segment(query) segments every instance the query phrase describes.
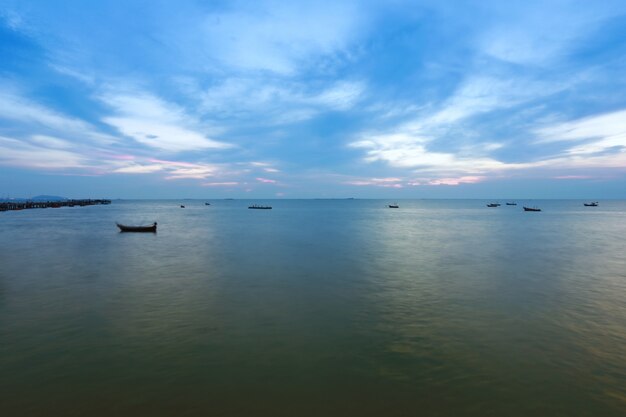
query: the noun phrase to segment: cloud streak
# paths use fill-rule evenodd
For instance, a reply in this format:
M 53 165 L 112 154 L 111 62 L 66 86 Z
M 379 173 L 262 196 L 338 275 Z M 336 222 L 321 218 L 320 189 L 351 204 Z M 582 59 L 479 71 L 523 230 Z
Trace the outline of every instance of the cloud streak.
M 110 93 L 100 96 L 100 100 L 107 104 L 113 111 L 115 115 L 106 117 L 102 120 L 117 129 L 123 134 L 148 147 L 170 152 L 177 152 L 210 149 L 224 149 L 232 147 L 232 145 L 211 139 L 201 130 L 200 123 L 194 118 L 188 115 L 182 108 L 164 101 L 150 94 L 139 92 L 132 93 Z

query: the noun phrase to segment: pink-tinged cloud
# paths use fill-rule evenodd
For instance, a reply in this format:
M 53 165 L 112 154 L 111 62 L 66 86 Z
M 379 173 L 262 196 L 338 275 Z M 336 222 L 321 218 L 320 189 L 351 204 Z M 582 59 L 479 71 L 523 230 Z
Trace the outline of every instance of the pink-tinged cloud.
M 399 178 L 395 178 L 374 178 L 361 180 L 357 180 L 344 182 L 344 184 L 359 186 L 373 186 L 391 188 L 403 188 L 403 185 L 399 182 L 403 181 Z
M 256 180 L 262 183 L 264 183 L 273 184 L 277 182 L 276 180 L 268 179 L 267 178 L 257 177 Z
M 237 182 L 207 182 L 209 183 L 205 183 L 201 184 L 204 186 L 211 187 L 221 187 L 236 186 L 240 184 Z
M 466 183 L 466 184 L 477 183 L 483 180 L 486 177 L 478 176 L 462 176 L 464 177 L 452 178 L 445 178 L 435 179 L 428 181 L 428 185 L 449 185 L 454 186 Z

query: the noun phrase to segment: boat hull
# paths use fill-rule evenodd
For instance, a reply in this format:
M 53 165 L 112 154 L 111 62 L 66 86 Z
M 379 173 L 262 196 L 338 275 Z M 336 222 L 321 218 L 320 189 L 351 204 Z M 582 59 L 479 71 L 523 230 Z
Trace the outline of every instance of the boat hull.
M 120 232 L 129 232 L 150 233 L 156 233 L 157 229 L 157 225 L 155 222 L 153 225 L 149 226 L 130 226 L 124 225 L 117 223 L 117 226 L 120 230 Z

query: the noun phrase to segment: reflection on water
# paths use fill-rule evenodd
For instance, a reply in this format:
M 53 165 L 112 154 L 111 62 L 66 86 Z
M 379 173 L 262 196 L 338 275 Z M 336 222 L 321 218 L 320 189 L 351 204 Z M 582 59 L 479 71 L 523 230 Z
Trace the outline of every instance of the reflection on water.
M 607 202 L 591 211 L 574 201 L 542 201 L 543 213 L 524 213 L 518 206 L 485 210 L 483 201 L 404 201 L 397 210 L 386 210 L 384 200 L 273 201 L 274 211 L 247 211 L 248 201 L 186 201 L 184 211 L 176 201 L 115 202 L 110 206 L 0 213 L 0 401 L 4 416 L 248 415 L 289 416 L 519 415 L 620 416 L 626 412 L 626 262 L 623 257 L 626 240 L 626 202 Z M 158 234 L 119 234 L 114 223 L 159 223 Z

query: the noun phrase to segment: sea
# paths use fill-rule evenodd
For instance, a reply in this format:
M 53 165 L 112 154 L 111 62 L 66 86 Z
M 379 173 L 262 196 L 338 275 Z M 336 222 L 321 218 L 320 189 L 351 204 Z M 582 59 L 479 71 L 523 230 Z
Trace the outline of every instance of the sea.
M 518 206 L 485 207 L 496 200 L 400 200 L 398 210 L 386 207 L 393 201 L 377 200 L 114 200 L 111 205 L 36 209 L 0 213 L 0 416 L 96 416 L 378 416 L 626 416 L 626 201 L 601 200 L 598 207 L 584 207 L 581 200 L 517 200 Z M 115 222 L 132 225 L 158 223 L 158 233 L 120 233 Z M 251 204 L 270 204 L 273 210 L 249 210 Z M 522 205 L 540 207 L 542 212 L 523 212 Z

